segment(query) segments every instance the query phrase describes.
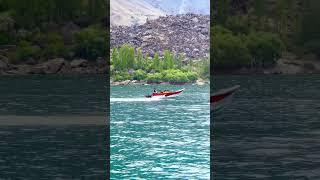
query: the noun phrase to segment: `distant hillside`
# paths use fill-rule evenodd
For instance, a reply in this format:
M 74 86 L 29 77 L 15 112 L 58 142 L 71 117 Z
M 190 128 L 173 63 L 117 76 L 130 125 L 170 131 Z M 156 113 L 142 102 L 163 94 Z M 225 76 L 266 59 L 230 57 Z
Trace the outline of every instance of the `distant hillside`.
M 145 23 L 147 19 L 155 19 L 159 17 L 160 16 L 164 16 L 165 14 L 164 12 L 159 9 L 156 8 L 151 5 L 143 0 L 135 0 L 131 1 L 125 0 L 112 0 L 110 1 L 110 5 L 111 13 L 110 22 L 112 26 L 122 25 L 129 26 L 136 24 L 141 24 Z
M 169 50 L 175 53 L 183 54 L 190 59 L 200 59 L 209 57 L 209 48 L 210 50 L 209 35 L 210 17 L 207 15 L 186 14 L 184 15 L 173 15 L 161 17 L 157 19 L 149 21 L 143 25 L 127 27 L 115 27 L 111 28 L 110 44 L 112 48 L 120 46 L 124 44 L 130 44 L 137 48 L 142 48 L 142 53 L 151 55 L 152 57 L 157 51 L 161 56 L 165 50 Z
M 132 1 L 126 0 L 110 0 L 111 16 L 111 25 L 116 26 L 121 25 L 130 26 L 136 24 L 141 24 L 145 23 L 147 19 L 151 19 L 150 20 L 158 18 L 159 16 L 170 15 L 185 14 L 190 13 L 197 14 L 210 15 L 210 0 L 130 0 Z

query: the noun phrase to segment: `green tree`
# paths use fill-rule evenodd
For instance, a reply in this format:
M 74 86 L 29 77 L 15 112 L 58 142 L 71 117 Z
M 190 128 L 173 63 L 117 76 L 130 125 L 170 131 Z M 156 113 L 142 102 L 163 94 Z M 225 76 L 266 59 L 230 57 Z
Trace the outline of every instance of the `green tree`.
M 143 56 L 142 51 L 143 50 L 139 49 L 137 50 L 136 65 L 135 69 L 142 69 L 144 66 L 144 61 L 145 61 Z
M 249 51 L 246 46 L 243 42 L 241 38 L 234 35 L 229 31 L 228 31 L 221 27 L 217 27 L 217 29 L 215 29 L 216 33 L 214 35 L 214 40 L 212 45 L 213 53 L 212 52 L 213 66 L 214 66 L 218 68 L 237 68 L 247 66 L 249 66 L 250 62 L 250 56 Z
M 215 4 L 214 10 L 215 18 L 218 24 L 225 24 L 225 23 L 230 12 L 230 2 L 232 1 L 228 0 L 215 0 L 214 4 Z
M 162 70 L 162 65 L 160 60 L 159 55 L 158 53 L 155 53 L 153 60 L 153 69 L 159 72 L 160 71 Z
M 105 57 L 107 49 L 105 41 L 106 41 L 106 33 L 101 29 L 94 27 L 90 27 L 83 30 L 75 35 L 76 42 L 75 48 L 76 56 L 84 58 L 91 60 L 96 60 L 98 56 L 99 57 Z
M 163 65 L 163 69 L 173 69 L 174 67 L 174 55 L 172 54 L 167 50 L 164 51 Z
M 251 55 L 251 67 L 266 67 L 273 66 L 279 58 L 281 54 L 283 48 L 283 44 L 279 37 L 273 34 L 269 33 L 252 33 L 246 37 L 246 45 Z
M 301 30 L 299 34 L 299 44 L 300 44 L 309 51 L 317 54 L 320 55 L 320 20 L 319 22 L 320 16 L 320 1 L 314 0 L 308 0 L 309 3 L 306 8 L 307 10 L 304 14 L 301 24 Z

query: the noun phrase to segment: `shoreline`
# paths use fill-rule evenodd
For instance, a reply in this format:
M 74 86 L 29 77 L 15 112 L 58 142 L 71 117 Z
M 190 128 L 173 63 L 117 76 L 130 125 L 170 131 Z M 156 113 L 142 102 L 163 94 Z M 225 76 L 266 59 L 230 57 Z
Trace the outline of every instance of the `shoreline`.
M 311 55 L 300 58 L 293 54 L 289 53 L 285 53 L 282 58 L 278 60 L 274 67 L 264 68 L 246 68 L 224 69 L 214 69 L 213 72 L 214 75 L 301 75 L 320 74 L 320 63 L 319 59 Z
M 298 71 L 291 72 L 293 71 L 289 72 L 276 71 L 272 69 L 258 69 L 260 70 L 255 69 L 247 70 L 240 69 L 236 70 L 215 70 L 213 74 L 214 76 L 217 75 L 267 75 L 265 76 L 272 75 L 320 75 L 320 71 L 315 71 L 317 72 L 311 71 L 302 71 L 296 72 Z
M 84 59 L 78 58 L 80 59 L 75 59 L 69 60 L 62 58 L 57 58 L 53 59 L 50 59 L 44 62 L 37 63 L 31 64 L 12 64 L 7 62 L 0 59 L 0 76 L 22 75 L 43 74 L 100 74 L 108 74 L 108 65 L 106 60 L 102 58 L 99 58 L 95 61 L 91 61 Z
M 201 85 L 210 85 L 210 80 L 202 80 L 199 79 L 195 82 L 179 83 L 164 82 L 156 83 L 149 83 L 145 81 L 130 80 L 118 81 L 110 81 L 110 85 L 113 86 L 118 86 L 135 85 L 183 85 L 190 84 L 203 86 Z

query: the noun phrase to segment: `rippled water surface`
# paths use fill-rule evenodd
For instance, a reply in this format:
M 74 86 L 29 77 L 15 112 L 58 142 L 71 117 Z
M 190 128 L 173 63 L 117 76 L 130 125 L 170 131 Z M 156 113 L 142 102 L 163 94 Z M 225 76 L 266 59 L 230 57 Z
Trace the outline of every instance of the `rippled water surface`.
M 60 126 L 0 126 L 0 169 L 1 179 L 103 179 L 106 175 L 106 164 L 105 129 L 103 126 L 76 126 Z
M 217 76 L 214 80 L 215 89 L 222 88 L 237 84 L 241 84 L 241 88 L 235 96 L 231 105 L 219 113 L 214 115 L 213 120 L 213 152 L 214 172 L 215 179 L 320 179 L 320 173 L 319 169 L 320 165 L 320 102 L 320 76 L 221 76 Z
M 44 75 L 40 76 L 0 76 L 0 179 L 105 179 L 106 175 L 106 161 L 107 157 L 106 138 L 107 130 L 105 124 L 103 123 L 106 119 L 106 79 L 102 76 L 69 76 Z
M 70 76 L 60 75 L 32 75 L 28 76 L 0 76 L 0 115 L 21 115 L 19 116 L 28 115 L 26 116 L 40 115 L 75 114 L 98 115 L 105 115 L 106 107 L 106 87 L 107 82 L 105 76 L 101 75 L 79 76 L 74 75 Z
M 177 90 L 183 88 L 187 89 L 184 93 L 176 97 L 164 99 L 149 99 L 142 97 L 151 92 L 154 86 L 116 86 L 111 88 L 111 179 L 162 179 L 209 179 L 210 173 L 210 143 L 209 139 L 210 135 L 209 122 L 210 113 L 209 106 L 209 86 L 195 86 L 191 85 L 183 86 L 158 85 L 157 89 L 170 89 Z

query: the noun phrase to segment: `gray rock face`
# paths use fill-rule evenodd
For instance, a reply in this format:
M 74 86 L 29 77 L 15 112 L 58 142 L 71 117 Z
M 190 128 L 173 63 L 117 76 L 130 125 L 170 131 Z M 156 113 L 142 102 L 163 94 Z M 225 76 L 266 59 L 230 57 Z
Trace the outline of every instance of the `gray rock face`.
M 88 61 L 83 59 L 78 59 L 71 61 L 71 63 L 70 64 L 72 68 L 79 67 L 87 67 L 88 63 Z
M 8 63 L 0 59 L 0 72 L 3 71 L 7 70 L 9 67 Z
M 111 33 L 110 44 L 112 48 L 120 46 L 124 44 L 130 44 L 137 48 L 141 47 L 144 54 L 148 53 L 149 55 L 153 56 L 155 52 L 159 52 L 162 56 L 165 49 L 180 54 L 185 54 L 186 58 L 193 59 L 197 59 L 209 57 L 210 39 L 210 16 L 206 15 L 185 14 L 183 15 L 172 15 L 158 18 L 158 19 L 148 21 L 144 24 L 127 27 L 121 26 L 111 28 Z
M 16 75 L 39 74 L 104 74 L 108 73 L 108 64 L 105 59 L 101 57 L 94 61 L 90 61 L 83 59 L 76 59 L 71 61 L 61 58 L 51 59 L 45 62 L 40 63 L 39 64 L 37 60 L 31 59 L 28 60 L 22 64 L 10 64 L 8 59 L 4 56 L 0 56 L 0 75 Z
M 29 65 L 33 65 L 37 64 L 37 62 L 34 58 L 28 58 L 28 60 L 24 63 Z
M 53 59 L 46 62 L 40 65 L 44 67 L 44 70 L 46 74 L 54 74 L 58 73 L 61 69 L 67 62 L 62 58 L 56 58 L 58 59 Z

